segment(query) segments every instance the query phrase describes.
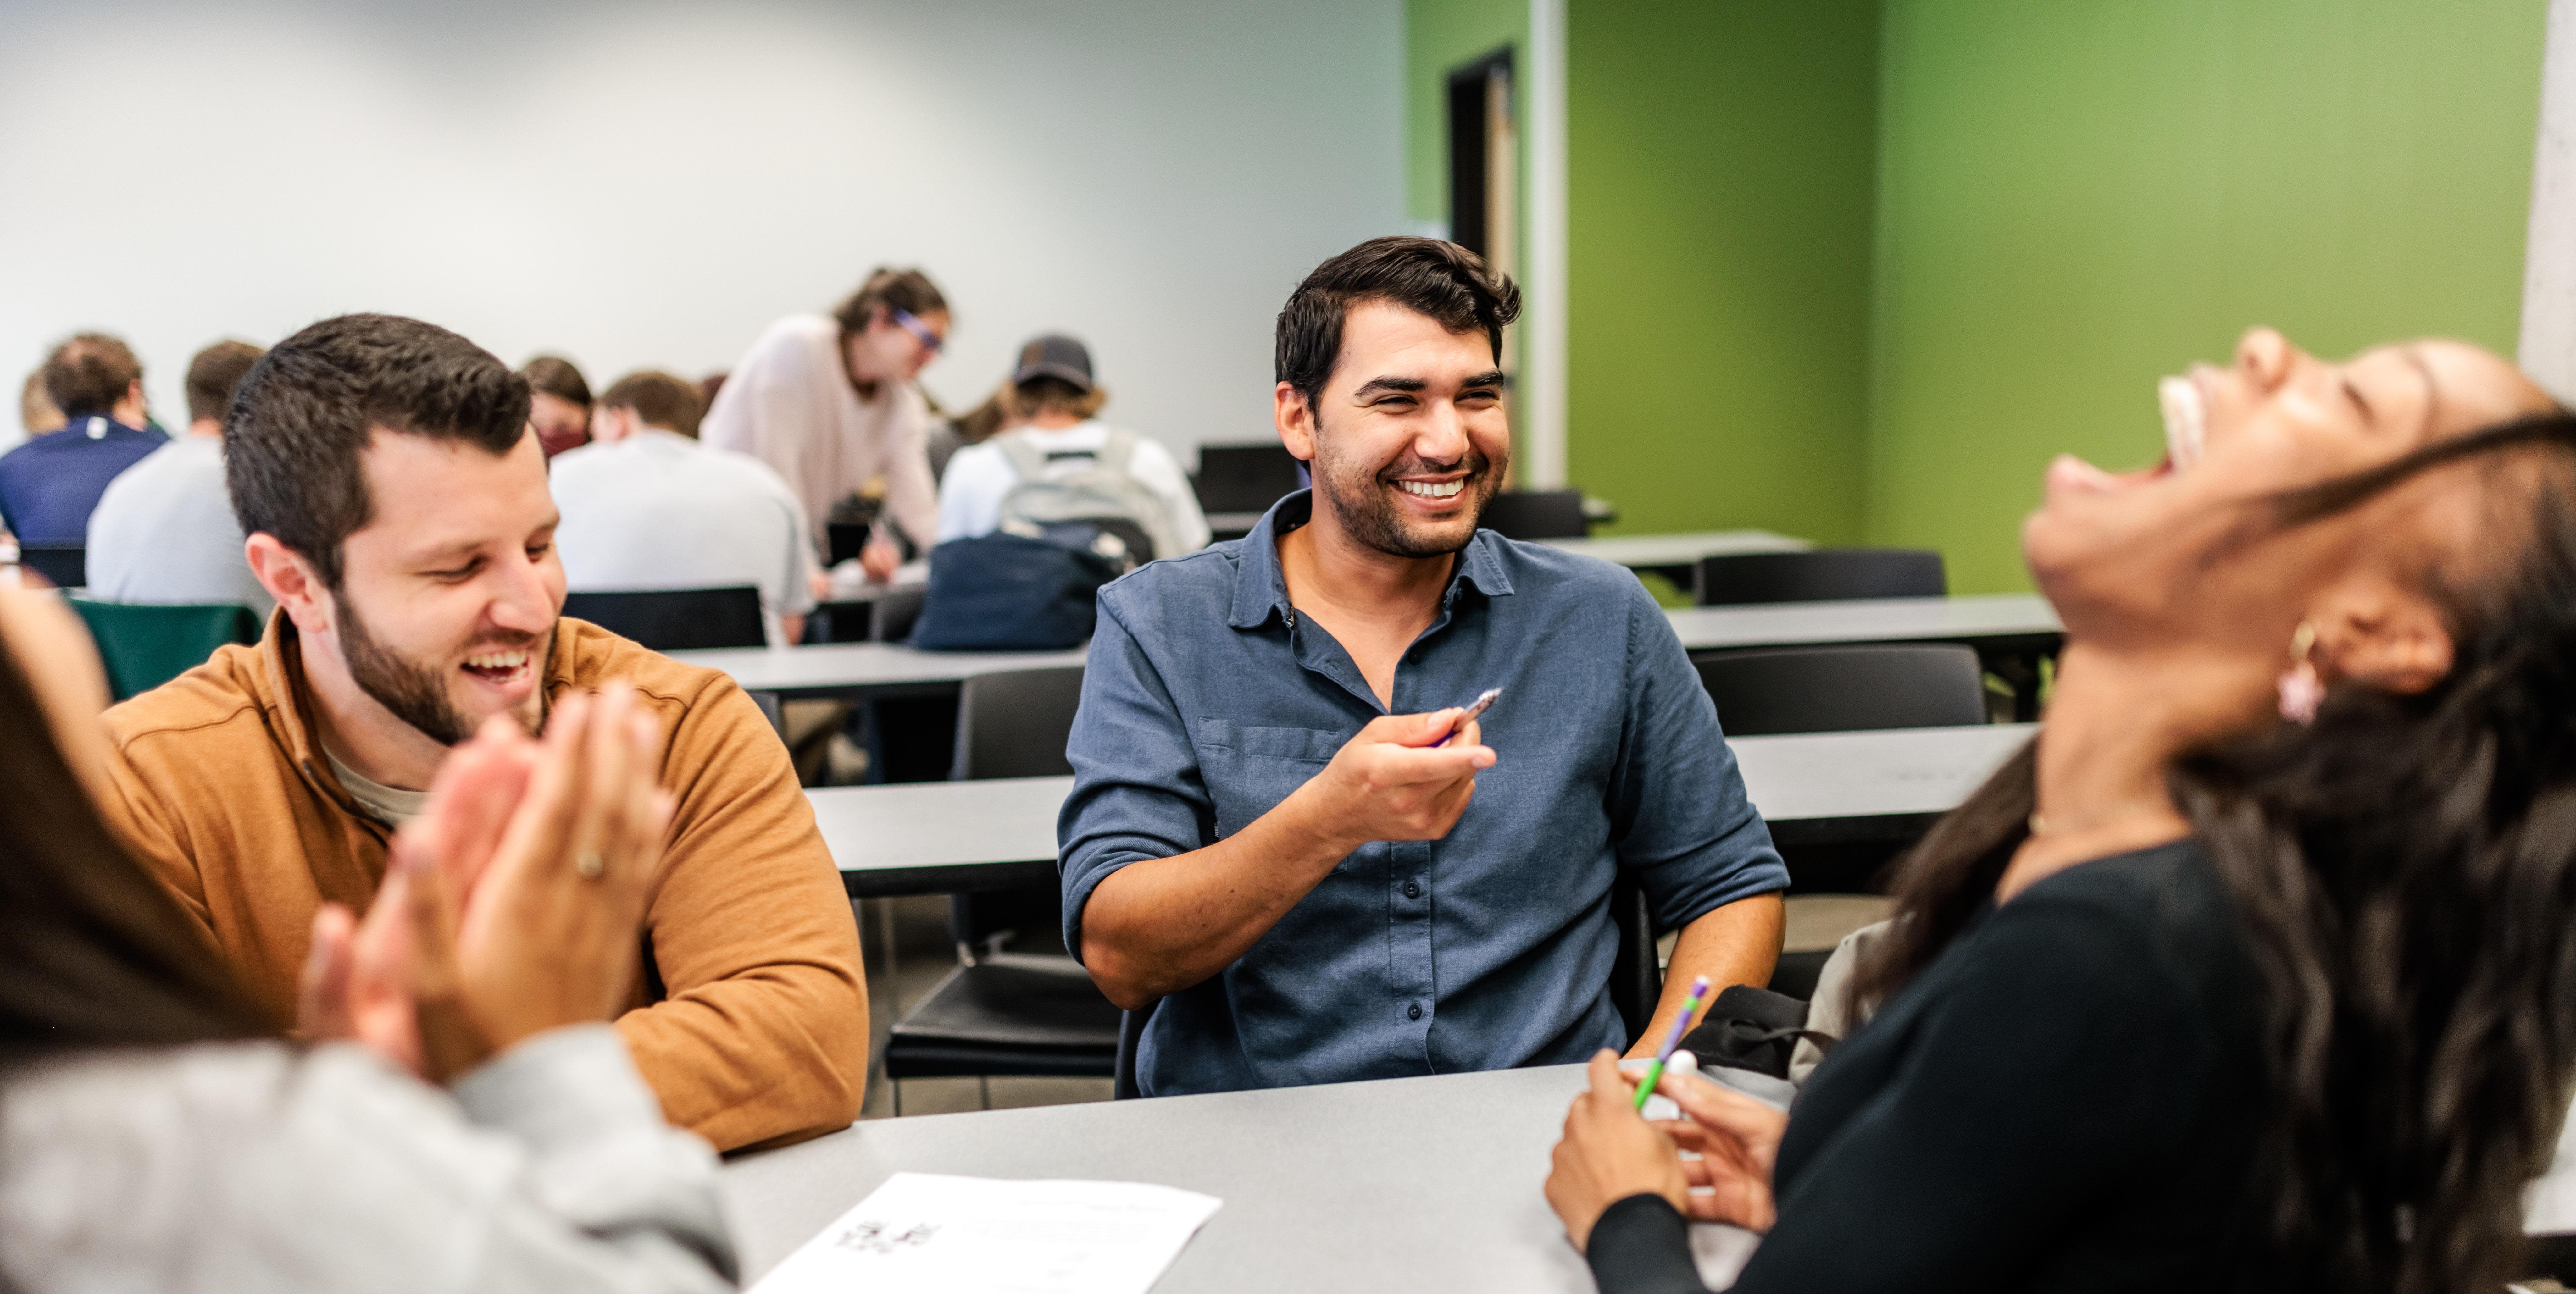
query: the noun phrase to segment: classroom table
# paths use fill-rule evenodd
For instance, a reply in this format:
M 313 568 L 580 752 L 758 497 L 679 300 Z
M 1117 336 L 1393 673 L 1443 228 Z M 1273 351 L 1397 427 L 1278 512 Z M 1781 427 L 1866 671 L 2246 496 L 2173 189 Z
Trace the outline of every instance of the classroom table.
M 2032 595 L 1982 595 L 1978 596 L 1849 600 L 1688 608 L 1666 612 L 1685 649 L 1695 652 L 1799 646 L 1916 643 L 1959 643 L 1976 649 L 1983 669 L 2005 681 L 2012 689 L 2015 719 L 2027 722 L 2039 718 L 2041 662 L 2060 648 L 2063 626 L 2045 599 Z
M 1877 846 L 1881 850 L 1913 840 L 2031 737 L 2031 725 L 1988 726 L 1751 737 L 1730 740 L 1748 793 L 1784 850 L 1808 846 Z M 974 891 L 1051 882 L 1055 877 L 1057 814 L 1073 780 L 1063 776 L 809 789 L 821 832 L 853 898 Z
M 1750 553 L 1803 551 L 1813 547 L 1809 541 L 1756 528 L 1720 531 L 1550 539 L 1533 541 L 1549 547 L 1660 575 L 1686 594 L 1695 588 L 1697 562 L 1706 557 Z
M 878 696 L 953 693 L 962 680 L 982 673 L 1084 664 L 1085 648 L 1035 652 L 931 652 L 891 643 L 858 642 L 792 647 L 704 649 L 668 653 L 675 661 L 725 671 L 747 691 L 784 700 L 853 699 Z
M 2000 650 L 2052 649 L 2062 636 L 2063 626 L 2046 600 L 2033 594 L 1870 599 L 1668 609 L 1666 615 L 1687 650 L 1902 642 L 1956 642 Z
M 1586 1082 L 1579 1065 L 871 1121 L 810 1142 L 735 1159 L 720 1176 L 748 1279 L 759 1278 L 896 1171 L 1033 1179 L 1078 1178 L 1158 1183 L 1217 1196 L 1224 1203 L 1154 1288 L 1155 1294 L 1312 1292 L 1327 1290 L 1471 1290 L 1483 1294 L 1591 1294 L 1593 1281 L 1541 1194 L 1566 1107 Z M 1749 1250 L 1749 1234 L 1708 1226 L 1702 1240 Z

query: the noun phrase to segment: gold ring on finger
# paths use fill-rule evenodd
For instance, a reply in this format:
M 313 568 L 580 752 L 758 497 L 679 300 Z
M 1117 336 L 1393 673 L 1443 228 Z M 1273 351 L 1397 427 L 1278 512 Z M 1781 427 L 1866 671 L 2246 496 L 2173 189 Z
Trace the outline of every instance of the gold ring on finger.
M 598 879 L 604 874 L 605 862 L 600 852 L 596 850 L 585 850 L 578 855 L 574 862 L 574 869 L 579 876 L 585 879 Z

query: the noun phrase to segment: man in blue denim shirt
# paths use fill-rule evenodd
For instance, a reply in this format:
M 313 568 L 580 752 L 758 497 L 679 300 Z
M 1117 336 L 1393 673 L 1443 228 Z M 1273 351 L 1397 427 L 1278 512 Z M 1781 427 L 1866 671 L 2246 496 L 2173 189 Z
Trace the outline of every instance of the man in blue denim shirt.
M 1518 310 L 1517 289 L 1461 247 L 1419 238 L 1382 238 L 1326 261 L 1295 292 L 1279 319 L 1276 421 L 1287 448 L 1311 464 L 1315 488 L 1282 499 L 1245 539 L 1151 565 L 1105 588 L 1069 754 L 1077 779 L 1058 824 L 1067 941 L 1111 1000 L 1133 1009 L 1159 1000 L 1138 1055 L 1138 1080 L 1147 1095 L 1227 1090 L 1574 1061 L 1629 1042 L 1606 989 L 1618 942 L 1607 900 L 1619 869 L 1633 873 L 1661 926 L 1680 929 L 1661 1002 L 1637 1049 L 1655 1047 L 1696 973 L 1718 984 L 1766 982 L 1780 946 L 1785 871 L 1743 789 L 1711 704 L 1662 612 L 1625 570 L 1476 530 L 1509 460 L 1499 337 Z M 1495 686 L 1504 693 L 1479 726 L 1456 707 Z

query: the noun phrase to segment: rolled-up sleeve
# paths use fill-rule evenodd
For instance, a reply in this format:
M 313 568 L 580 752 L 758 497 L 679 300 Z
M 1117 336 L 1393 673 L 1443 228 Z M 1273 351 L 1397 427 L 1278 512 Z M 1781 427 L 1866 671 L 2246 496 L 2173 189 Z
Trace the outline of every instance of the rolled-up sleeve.
M 1184 721 L 1163 679 L 1105 591 L 1088 655 L 1081 699 L 1067 748 L 1076 783 L 1059 816 L 1059 867 L 1066 948 L 1078 958 L 1082 951 L 1081 922 L 1085 903 L 1100 882 L 1129 863 L 1184 854 L 1214 842 L 1214 810 Z
M 1789 876 L 1764 823 L 1745 792 L 1735 758 L 1725 742 L 1713 704 L 1664 614 L 1639 586 L 1629 604 L 1629 699 L 1620 754 L 1610 789 L 1613 843 L 1621 866 L 1634 869 L 1660 927 L 1673 930 L 1726 903 L 1787 888 Z

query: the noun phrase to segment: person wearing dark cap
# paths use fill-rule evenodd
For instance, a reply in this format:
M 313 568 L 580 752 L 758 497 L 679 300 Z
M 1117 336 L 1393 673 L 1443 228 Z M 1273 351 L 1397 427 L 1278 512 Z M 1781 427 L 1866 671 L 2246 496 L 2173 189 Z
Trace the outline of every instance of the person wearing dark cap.
M 60 430 L 37 436 L 0 457 L 0 522 L 23 542 L 84 544 L 89 517 L 110 480 L 168 442 L 168 436 L 150 426 L 140 363 L 125 342 L 104 334 L 86 333 L 69 338 L 51 353 L 44 368 L 45 390 L 66 421 Z
M 1131 479 L 1142 490 L 1129 490 L 1120 508 L 1152 542 L 1154 558 L 1174 557 L 1206 546 L 1211 534 L 1186 474 L 1169 450 L 1152 439 L 1104 423 L 1097 417 L 1109 394 L 1096 382 L 1088 349 L 1078 340 L 1061 334 L 1034 338 L 1021 349 L 1007 396 L 1014 425 L 984 442 L 957 449 L 940 481 L 938 541 L 987 535 L 1002 526 L 1011 494 L 1026 481 L 1103 472 Z

